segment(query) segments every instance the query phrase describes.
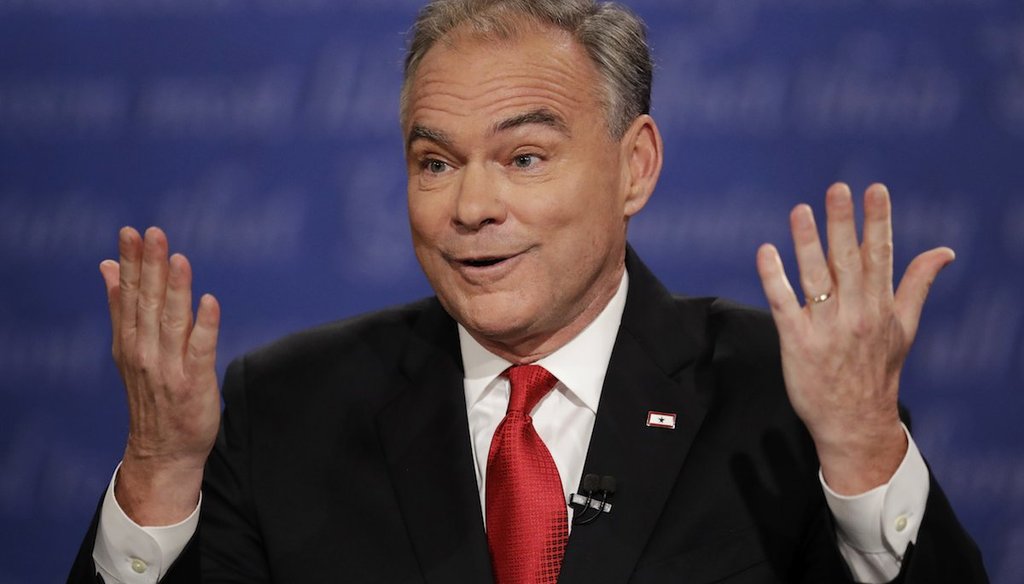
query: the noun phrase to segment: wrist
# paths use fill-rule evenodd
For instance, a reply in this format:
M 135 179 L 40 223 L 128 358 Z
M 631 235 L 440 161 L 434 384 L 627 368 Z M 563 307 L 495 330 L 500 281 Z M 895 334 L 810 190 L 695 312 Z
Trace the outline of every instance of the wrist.
M 889 482 L 902 462 L 907 452 L 908 442 L 906 434 L 901 423 L 897 420 L 893 425 L 869 432 L 851 433 L 844 439 L 825 441 L 814 437 L 815 444 L 824 480 L 835 493 L 846 496 L 859 495 Z
M 180 522 L 192 514 L 198 504 L 203 475 L 203 466 L 193 464 L 154 464 L 134 458 L 126 454 L 115 479 L 114 494 L 118 504 L 129 518 L 140 526 L 159 526 L 172 525 Z

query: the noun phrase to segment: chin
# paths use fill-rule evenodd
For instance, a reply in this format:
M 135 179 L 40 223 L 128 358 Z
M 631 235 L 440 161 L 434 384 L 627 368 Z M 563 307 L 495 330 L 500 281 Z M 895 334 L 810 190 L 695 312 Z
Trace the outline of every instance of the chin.
M 475 336 L 502 343 L 522 337 L 537 319 L 528 317 L 529 310 L 524 310 L 521 300 L 497 297 L 493 298 L 478 298 L 447 308 L 450 314 Z

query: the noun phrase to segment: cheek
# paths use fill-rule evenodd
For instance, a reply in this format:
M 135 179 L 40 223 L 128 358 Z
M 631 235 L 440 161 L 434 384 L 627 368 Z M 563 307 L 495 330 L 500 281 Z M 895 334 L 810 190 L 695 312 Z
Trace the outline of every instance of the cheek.
M 408 215 L 414 245 L 418 248 L 422 245 L 430 245 L 436 242 L 440 234 L 439 225 L 443 225 L 444 220 L 438 196 L 433 198 L 424 193 L 412 192 L 411 188 L 408 197 Z
M 549 219 L 548 226 L 554 233 L 560 233 L 571 240 L 570 244 L 586 247 L 597 245 L 606 240 L 618 238 L 624 219 L 624 213 L 620 199 L 616 194 L 618 185 L 604 176 L 583 175 L 562 188 L 551 200 L 555 201 L 544 211 Z M 595 253 L 599 253 L 598 249 L 591 249 Z
M 605 206 L 600 208 L 593 205 L 587 207 L 577 207 L 559 215 L 557 222 L 549 223 L 546 238 L 550 253 L 547 262 L 548 277 L 543 281 L 555 283 L 562 282 L 561 287 L 570 282 L 585 282 L 591 280 L 596 272 L 601 272 L 612 250 L 623 245 L 621 217 L 616 218 Z
M 437 226 L 437 213 L 422 200 L 416 201 L 411 194 L 408 208 L 410 228 L 413 250 L 422 269 L 430 282 L 436 287 L 438 284 L 437 279 L 441 272 L 439 264 L 440 259 L 436 252 L 441 233 Z

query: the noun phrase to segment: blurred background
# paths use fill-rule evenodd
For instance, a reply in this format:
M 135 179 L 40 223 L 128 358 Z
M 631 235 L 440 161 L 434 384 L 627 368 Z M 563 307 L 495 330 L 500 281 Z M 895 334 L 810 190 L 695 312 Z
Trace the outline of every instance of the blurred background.
M 121 225 L 163 225 L 174 249 L 191 257 L 197 274 L 196 291 L 214 291 L 224 310 L 219 364 L 289 331 L 429 294 L 409 242 L 404 196 L 404 166 L 396 113 L 404 35 L 420 3 L 416 0 L 0 0 L 0 584 L 61 582 L 122 449 L 127 425 L 123 391 L 110 357 L 106 303 L 97 263 L 116 254 L 116 232 Z M 1024 2 L 1011 0 L 638 0 L 628 3 L 647 20 L 657 63 L 653 109 L 666 141 L 667 165 L 655 198 L 631 228 L 633 245 L 671 289 L 691 295 L 721 295 L 764 306 L 753 260 L 758 243 L 773 240 L 789 250 L 787 210 L 804 200 L 821 211 L 824 189 L 835 180 L 849 181 L 859 194 L 871 181 L 886 181 L 893 194 L 899 272 L 916 252 L 945 243 L 959 255 L 934 285 L 901 388 L 922 450 L 984 554 L 994 583 L 1024 583 L 1024 145 Z

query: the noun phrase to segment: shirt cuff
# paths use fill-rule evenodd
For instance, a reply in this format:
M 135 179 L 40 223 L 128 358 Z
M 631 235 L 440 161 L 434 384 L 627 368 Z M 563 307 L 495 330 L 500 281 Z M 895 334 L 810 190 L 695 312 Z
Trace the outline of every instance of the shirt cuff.
M 113 492 L 120 464 L 110 482 L 103 501 L 93 554 L 97 568 L 106 579 L 127 584 L 155 584 L 178 557 L 197 529 L 202 496 L 191 514 L 181 522 L 169 526 L 149 527 L 140 526 L 127 516 L 117 502 Z
M 904 425 L 909 447 L 904 458 L 889 482 L 859 495 L 845 496 L 831 491 L 819 469 L 819 476 L 829 508 L 836 520 L 838 533 L 854 548 L 864 553 L 891 553 L 901 559 L 909 543 L 915 542 L 927 502 L 929 491 L 929 472 L 915 443 Z
M 910 543 L 915 542 L 927 503 L 930 486 L 928 469 L 907 428 L 903 426 L 908 442 L 908 448 L 903 460 L 889 482 L 859 495 L 845 496 L 831 491 L 819 469 L 819 477 L 827 503 L 835 519 L 839 550 L 857 582 L 878 583 L 889 582 L 899 574 L 906 549 Z

